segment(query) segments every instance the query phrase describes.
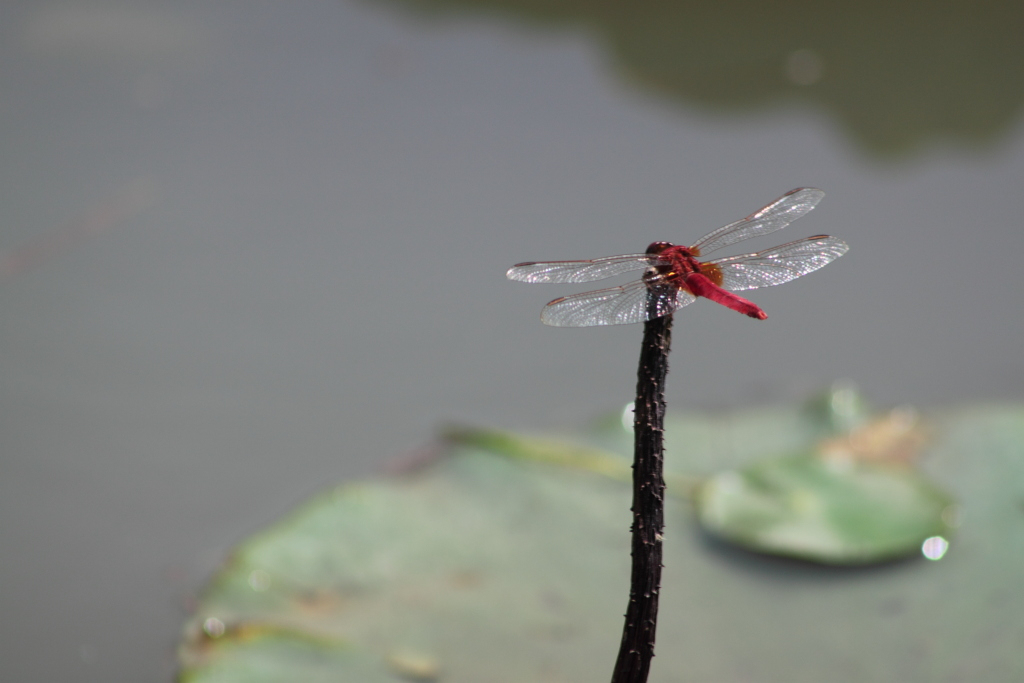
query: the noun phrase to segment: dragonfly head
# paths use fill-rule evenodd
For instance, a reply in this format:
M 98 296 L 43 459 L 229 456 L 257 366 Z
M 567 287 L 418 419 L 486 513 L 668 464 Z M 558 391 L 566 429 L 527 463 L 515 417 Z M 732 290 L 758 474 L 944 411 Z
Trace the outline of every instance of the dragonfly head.
M 692 258 L 699 255 L 699 251 L 693 247 L 687 247 L 663 241 L 650 243 L 646 251 L 646 255 L 654 255 L 661 256 L 666 260 L 671 261 L 675 258 L 683 257 L 686 258 Z
M 663 241 L 659 241 L 653 242 L 647 247 L 646 254 L 651 255 L 655 255 L 660 254 L 670 247 L 673 246 L 672 243 Z

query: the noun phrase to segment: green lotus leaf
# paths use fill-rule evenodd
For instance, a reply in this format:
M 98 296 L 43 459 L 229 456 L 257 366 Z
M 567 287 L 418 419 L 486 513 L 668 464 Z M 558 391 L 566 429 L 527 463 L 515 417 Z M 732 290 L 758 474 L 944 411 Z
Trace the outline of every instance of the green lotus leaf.
M 678 415 L 667 421 L 667 481 L 665 549 L 657 650 L 651 681 L 874 682 L 910 683 L 943 680 L 1001 683 L 1024 679 L 1024 593 L 1019 587 L 1024 560 L 1024 405 L 988 405 L 925 414 L 934 431 L 917 464 L 859 459 L 838 467 L 822 438 L 845 438 L 826 412 L 786 406 L 714 415 Z M 328 490 L 283 520 L 240 544 L 207 586 L 184 632 L 179 654 L 181 680 L 193 682 L 306 681 L 579 682 L 608 679 L 619 643 L 629 581 L 630 486 L 623 479 L 629 436 L 618 421 L 606 420 L 576 440 L 524 437 L 477 430 L 451 430 L 438 458 L 412 472 Z M 866 547 L 880 559 L 941 524 L 960 524 L 940 561 L 916 560 L 850 568 L 819 563 L 829 557 L 864 563 Z M 801 537 L 811 563 L 740 550 L 716 537 L 740 528 L 751 547 L 773 550 L 764 538 Z M 961 514 L 941 516 L 954 498 Z
M 834 564 L 857 564 L 881 561 L 917 552 L 928 538 L 949 536 L 951 529 L 945 519 L 953 520 L 956 509 L 950 496 L 937 488 L 915 470 L 900 466 L 830 460 L 810 454 L 757 461 L 743 468 L 718 474 L 700 486 L 697 496 L 697 510 L 700 523 L 711 532 L 750 549 Z

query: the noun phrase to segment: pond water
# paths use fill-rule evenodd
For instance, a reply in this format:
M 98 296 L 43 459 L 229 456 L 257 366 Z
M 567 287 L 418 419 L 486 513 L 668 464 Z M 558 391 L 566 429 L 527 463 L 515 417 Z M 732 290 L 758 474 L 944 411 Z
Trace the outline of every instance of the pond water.
M 842 237 L 852 250 L 829 268 L 778 288 L 749 293 L 770 317 L 761 323 L 701 300 L 676 317 L 669 408 L 711 410 L 802 397 L 838 378 L 850 378 L 879 406 L 1024 399 L 1021 255 L 1024 251 L 1023 11 L 999 4 L 796 3 L 784 12 L 756 2 L 617 4 L 455 0 L 157 2 L 12 2 L 0 7 L 0 198 L 1 506 L 0 672 L 5 680 L 88 681 L 172 679 L 175 641 L 192 596 L 229 546 L 328 484 L 369 474 L 427 441 L 443 420 L 536 430 L 576 424 L 631 400 L 640 326 L 556 330 L 539 324 L 541 305 L 574 289 L 510 284 L 503 272 L 518 261 L 590 258 L 641 251 L 654 239 L 686 244 L 801 185 L 825 189 L 825 201 L 783 233 L 741 245 L 750 251 L 821 232 Z

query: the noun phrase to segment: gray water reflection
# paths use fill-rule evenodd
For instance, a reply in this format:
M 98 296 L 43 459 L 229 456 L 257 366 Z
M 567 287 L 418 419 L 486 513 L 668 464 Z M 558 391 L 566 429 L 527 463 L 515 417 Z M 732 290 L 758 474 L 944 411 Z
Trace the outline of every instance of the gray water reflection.
M 404 6 L 414 11 L 434 15 L 481 15 L 528 25 L 581 28 L 610 59 L 612 70 L 641 89 L 711 113 L 754 112 L 789 103 L 805 104 L 831 117 L 858 146 L 873 155 L 898 156 L 948 140 L 967 145 L 993 146 L 1019 122 L 1024 92 L 1024 4 L 1007 2 L 964 3 L 917 1 L 893 3 L 882 0 L 829 2 L 810 0 L 780 3 L 739 0 L 716 2 L 692 0 L 640 3 L 522 0 L 383 0 L 383 4 Z

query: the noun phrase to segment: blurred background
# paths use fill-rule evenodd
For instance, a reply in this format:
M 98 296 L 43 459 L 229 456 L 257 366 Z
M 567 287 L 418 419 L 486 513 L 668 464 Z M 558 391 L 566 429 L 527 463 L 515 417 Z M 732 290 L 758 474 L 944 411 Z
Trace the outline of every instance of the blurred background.
M 503 272 L 518 261 L 589 258 L 642 251 L 653 239 L 687 243 L 799 186 L 820 186 L 828 194 L 818 208 L 782 233 L 741 245 L 740 253 L 819 233 L 839 235 L 852 251 L 820 273 L 749 296 L 770 314 L 762 323 L 701 301 L 676 318 L 669 409 L 712 410 L 800 398 L 838 378 L 851 378 L 879 407 L 908 403 L 923 407 L 1024 398 L 1022 255 L 1024 251 L 1024 9 L 1011 3 L 744 1 L 638 3 L 519 0 L 295 0 L 288 2 L 10 1 L 0 7 L 0 621 L 0 678 L 15 681 L 171 681 L 174 645 L 193 596 L 230 546 L 329 484 L 370 475 L 425 443 L 444 420 L 531 431 L 572 426 L 631 401 L 641 328 L 551 329 L 538 322 L 542 304 L 575 289 L 509 283 Z

